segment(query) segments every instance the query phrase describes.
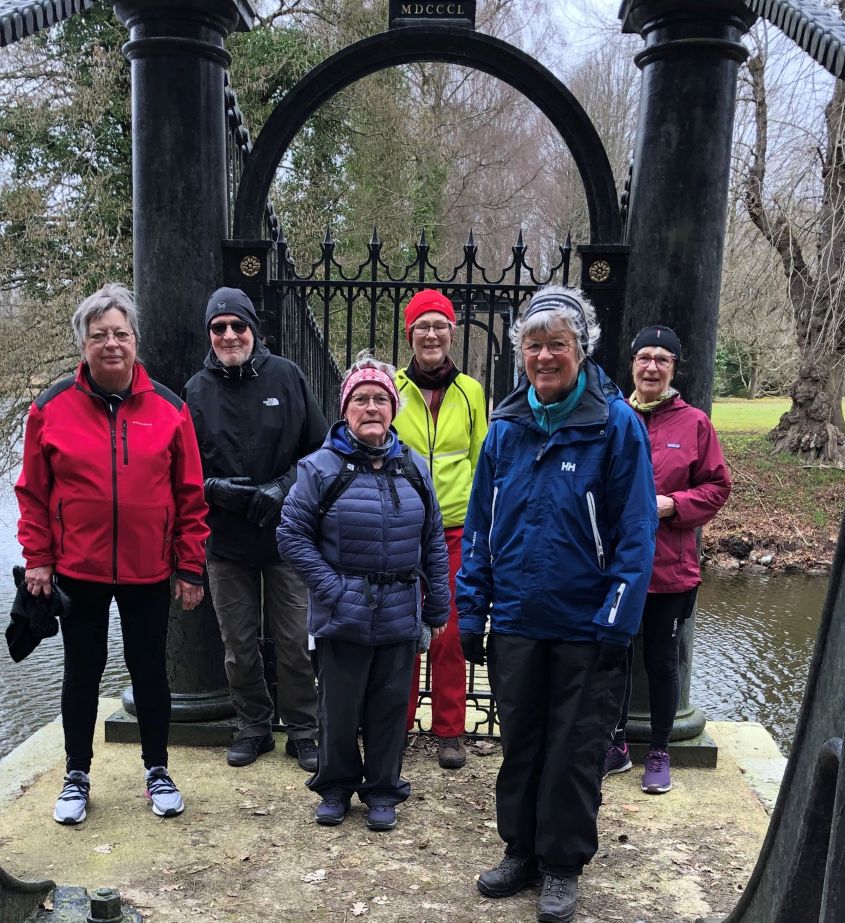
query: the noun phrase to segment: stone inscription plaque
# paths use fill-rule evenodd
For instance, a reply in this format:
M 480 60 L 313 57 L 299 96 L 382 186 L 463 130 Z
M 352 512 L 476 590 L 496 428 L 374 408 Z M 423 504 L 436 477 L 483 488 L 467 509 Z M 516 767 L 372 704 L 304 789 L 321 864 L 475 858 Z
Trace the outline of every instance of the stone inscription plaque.
M 475 28 L 476 0 L 389 0 L 389 27 L 393 28 L 417 24 L 452 24 L 464 27 Z

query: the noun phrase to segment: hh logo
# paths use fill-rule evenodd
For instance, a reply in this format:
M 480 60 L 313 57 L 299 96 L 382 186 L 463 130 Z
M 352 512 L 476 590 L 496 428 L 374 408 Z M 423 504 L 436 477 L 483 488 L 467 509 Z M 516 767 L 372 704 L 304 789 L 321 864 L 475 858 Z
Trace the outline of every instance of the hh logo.
M 272 407 L 279 406 L 279 402 L 277 398 L 273 397 L 268 397 L 262 402 L 265 406 Z
M 564 461 L 561 465 L 561 470 L 568 472 L 574 472 L 576 469 L 576 463 Z

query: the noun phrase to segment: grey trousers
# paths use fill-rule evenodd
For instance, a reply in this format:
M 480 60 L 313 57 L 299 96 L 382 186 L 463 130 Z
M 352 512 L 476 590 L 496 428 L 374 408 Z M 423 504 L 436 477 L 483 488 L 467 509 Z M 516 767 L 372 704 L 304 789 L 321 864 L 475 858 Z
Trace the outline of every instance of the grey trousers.
M 261 629 L 262 591 L 266 634 L 274 639 L 277 665 L 279 712 L 291 739 L 317 738 L 317 696 L 314 672 L 307 649 L 306 610 L 306 590 L 290 565 L 282 561 L 261 567 L 244 563 L 209 559 L 207 563 L 210 588 L 225 650 L 225 668 L 237 717 L 239 739 L 270 734 L 274 705 L 265 681 L 258 640 Z

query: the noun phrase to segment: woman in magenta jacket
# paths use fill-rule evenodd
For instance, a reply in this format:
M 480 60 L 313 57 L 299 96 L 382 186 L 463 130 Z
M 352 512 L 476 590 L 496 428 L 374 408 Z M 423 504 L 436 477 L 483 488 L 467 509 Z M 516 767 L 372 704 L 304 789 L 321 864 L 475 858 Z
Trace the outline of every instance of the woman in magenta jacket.
M 685 403 L 671 384 L 681 357 L 681 345 L 676 334 L 668 326 L 656 325 L 642 329 L 632 343 L 632 373 L 635 389 L 629 400 L 645 422 L 651 445 L 659 523 L 653 570 L 642 618 L 643 654 L 648 681 L 652 731 L 642 784 L 643 791 L 657 795 L 671 790 L 670 764 L 668 745 L 680 694 L 679 669 L 679 626 L 693 611 L 700 578 L 696 530 L 710 521 L 727 501 L 732 484 L 713 424 L 703 412 Z M 632 768 L 624 733 L 631 696 L 630 651 L 629 670 L 622 716 L 606 755 L 605 777 Z

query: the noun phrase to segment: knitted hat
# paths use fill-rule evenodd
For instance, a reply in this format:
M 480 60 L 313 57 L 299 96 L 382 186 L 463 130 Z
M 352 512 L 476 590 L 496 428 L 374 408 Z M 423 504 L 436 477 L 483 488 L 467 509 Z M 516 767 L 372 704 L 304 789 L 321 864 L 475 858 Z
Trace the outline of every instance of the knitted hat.
M 523 322 L 532 316 L 541 312 L 555 310 L 562 308 L 568 308 L 575 311 L 580 319 L 578 335 L 582 348 L 586 354 L 589 343 L 589 333 L 584 309 L 578 298 L 559 292 L 545 292 L 541 290 L 533 296 L 522 316 Z
M 432 289 L 424 289 L 412 297 L 405 309 L 405 327 L 406 337 L 410 343 L 411 337 L 411 327 L 422 314 L 432 311 L 441 312 L 452 324 L 456 323 L 456 315 L 451 301 L 441 293 Z
M 681 357 L 681 344 L 675 332 L 669 327 L 662 325 L 653 325 L 644 328 L 637 334 L 631 345 L 631 358 L 641 349 L 647 347 L 660 347 L 670 352 L 680 361 Z
M 207 332 L 215 317 L 222 315 L 234 315 L 242 319 L 249 325 L 256 340 L 259 338 L 260 322 L 250 299 L 241 289 L 222 287 L 213 292 L 209 299 L 205 316 L 206 328 Z
M 343 417 L 354 390 L 360 385 L 369 383 L 378 385 L 386 391 L 391 401 L 393 419 L 398 411 L 399 397 L 393 378 L 383 370 L 370 366 L 366 366 L 352 371 L 343 384 L 341 389 L 340 406 L 341 415 Z

